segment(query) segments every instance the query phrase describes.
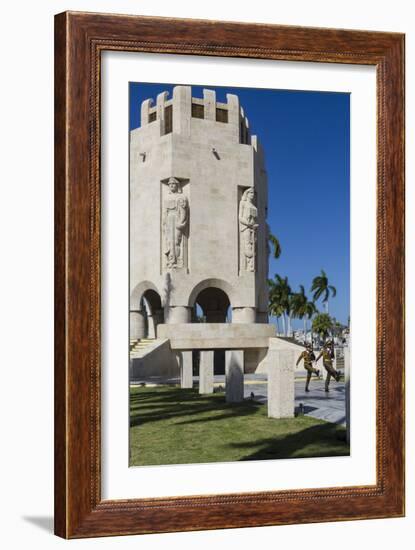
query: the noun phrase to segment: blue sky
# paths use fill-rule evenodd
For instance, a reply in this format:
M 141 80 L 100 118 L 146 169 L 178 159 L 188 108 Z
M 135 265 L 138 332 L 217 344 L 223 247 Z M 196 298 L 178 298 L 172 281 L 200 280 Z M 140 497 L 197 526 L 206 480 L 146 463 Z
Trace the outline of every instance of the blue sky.
M 258 135 L 264 149 L 269 188 L 269 204 L 268 221 L 272 231 L 280 240 L 282 253 L 278 260 L 271 259 L 269 269 L 270 279 L 276 273 L 288 277 L 292 290 L 297 290 L 299 284 L 303 284 L 309 296 L 312 279 L 324 269 L 332 285 L 337 288 L 337 296 L 330 300 L 330 314 L 346 324 L 349 316 L 350 226 L 350 95 L 345 93 L 313 92 L 208 86 L 192 86 L 192 97 L 203 97 L 203 88 L 216 90 L 217 101 L 226 101 L 226 93 L 236 93 L 250 123 L 251 133 Z M 143 100 L 151 97 L 155 100 L 158 93 L 165 90 L 171 92 L 173 84 L 156 84 L 130 83 L 130 129 L 140 126 L 140 105 Z M 294 327 L 302 326 L 302 322 L 294 322 Z M 322 303 L 317 303 L 319 309 L 323 310 Z

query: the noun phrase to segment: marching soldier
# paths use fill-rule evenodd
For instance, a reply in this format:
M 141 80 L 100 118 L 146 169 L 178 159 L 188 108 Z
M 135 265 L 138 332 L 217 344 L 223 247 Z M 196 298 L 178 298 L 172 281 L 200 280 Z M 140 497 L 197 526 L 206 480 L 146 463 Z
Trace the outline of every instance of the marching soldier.
M 323 357 L 323 364 L 327 372 L 325 383 L 325 392 L 329 392 L 329 384 L 332 376 L 338 383 L 340 379 L 340 372 L 336 371 L 333 366 L 334 350 L 334 345 L 329 339 L 325 344 L 321 352 L 316 361 L 318 361 L 322 355 Z
M 315 360 L 315 356 L 313 352 L 311 344 L 307 343 L 305 351 L 303 351 L 297 360 L 296 365 L 298 365 L 303 358 L 304 362 L 304 367 L 307 372 L 307 376 L 305 390 L 307 392 L 309 392 L 309 384 L 313 373 L 319 377 L 320 373 L 319 369 L 314 368 L 312 364 Z

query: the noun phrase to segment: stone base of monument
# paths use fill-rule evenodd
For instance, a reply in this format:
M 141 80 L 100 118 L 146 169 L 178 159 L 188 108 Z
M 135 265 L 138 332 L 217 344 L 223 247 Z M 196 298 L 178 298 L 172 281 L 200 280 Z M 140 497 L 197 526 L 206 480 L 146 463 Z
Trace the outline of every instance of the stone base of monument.
M 185 351 L 177 353 L 180 369 L 180 385 L 182 389 L 188 389 L 193 387 L 193 362 L 192 351 Z
M 214 351 L 209 350 L 207 351 L 201 351 L 200 354 L 199 377 L 199 394 L 208 394 L 213 393 L 214 389 Z
M 294 370 L 293 366 L 294 360 L 294 351 L 288 350 L 280 350 L 270 348 L 268 354 L 268 372 L 267 376 L 268 380 L 268 417 L 273 418 L 289 418 L 294 416 L 295 389 L 294 388 Z
M 231 350 L 226 351 L 225 368 L 226 379 L 225 383 L 226 399 L 227 403 L 233 403 L 242 402 L 244 398 L 244 351 L 240 350 Z

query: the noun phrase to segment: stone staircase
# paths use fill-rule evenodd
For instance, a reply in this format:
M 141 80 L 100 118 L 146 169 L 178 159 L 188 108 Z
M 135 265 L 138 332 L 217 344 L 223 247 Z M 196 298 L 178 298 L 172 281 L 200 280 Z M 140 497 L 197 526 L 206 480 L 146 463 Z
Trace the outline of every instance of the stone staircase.
M 146 338 L 140 339 L 131 339 L 129 348 L 130 352 L 130 359 L 141 358 L 147 347 L 154 343 L 156 339 Z

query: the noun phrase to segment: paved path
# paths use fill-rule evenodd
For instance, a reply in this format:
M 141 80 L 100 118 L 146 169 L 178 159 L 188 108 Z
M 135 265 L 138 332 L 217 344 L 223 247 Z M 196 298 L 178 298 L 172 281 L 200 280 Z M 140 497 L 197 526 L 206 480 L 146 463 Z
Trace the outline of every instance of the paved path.
M 310 392 L 305 393 L 305 380 L 296 378 L 295 385 L 295 406 L 297 412 L 302 407 L 305 415 L 331 422 L 345 425 L 345 387 L 343 382 L 336 383 L 333 379 L 330 384 L 330 390 L 327 394 L 324 390 L 324 380 L 313 377 L 310 384 Z M 244 378 L 244 398 L 252 398 L 259 402 L 266 404 L 267 400 L 267 388 L 266 375 L 247 374 Z M 164 379 L 154 377 L 152 380 L 145 380 L 146 385 L 169 384 L 179 384 L 178 378 Z M 214 379 L 215 388 L 225 388 L 225 377 L 222 375 L 216 375 Z M 198 377 L 194 377 L 194 383 L 198 384 Z M 138 380 L 135 385 L 139 383 Z
M 324 420 L 345 425 L 345 387 L 343 382 L 336 383 L 333 379 L 330 384 L 330 390 L 327 394 L 324 390 L 324 380 L 311 379 L 310 388 L 310 392 L 305 393 L 305 380 L 296 380 L 295 385 L 295 404 L 297 412 L 302 404 L 305 415 Z M 252 391 L 256 401 L 267 403 L 267 383 L 262 381 L 257 382 L 248 380 L 245 384 L 245 397 L 250 397 Z

